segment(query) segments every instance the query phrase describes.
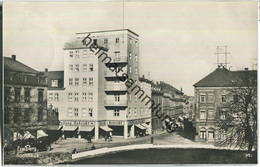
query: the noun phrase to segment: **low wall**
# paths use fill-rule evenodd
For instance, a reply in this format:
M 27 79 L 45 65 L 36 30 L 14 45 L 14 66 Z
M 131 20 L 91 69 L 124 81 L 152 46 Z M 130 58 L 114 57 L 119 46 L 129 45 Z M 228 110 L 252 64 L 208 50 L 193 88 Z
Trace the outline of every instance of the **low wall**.
M 90 157 L 92 156 L 104 154 L 112 152 L 122 151 L 129 150 L 144 149 L 155 148 L 159 149 L 170 148 L 183 148 L 181 149 L 190 148 L 201 148 L 209 149 L 228 150 L 235 150 L 230 148 L 224 147 L 217 147 L 213 145 L 208 145 L 196 143 L 197 144 L 191 145 L 192 144 L 187 145 L 183 144 L 165 145 L 161 145 L 145 144 L 131 145 L 123 146 L 108 148 L 107 147 L 99 149 L 88 151 L 72 154 L 72 160 L 76 160 L 77 159 Z
M 154 145 L 150 144 L 140 144 L 136 145 L 130 145 L 117 147 L 107 148 L 107 147 L 99 149 L 88 151 L 78 153 L 74 154 L 72 154 L 72 159 L 84 158 L 85 157 L 96 155 L 103 154 L 111 152 L 122 151 L 126 150 L 141 149 L 151 148 Z

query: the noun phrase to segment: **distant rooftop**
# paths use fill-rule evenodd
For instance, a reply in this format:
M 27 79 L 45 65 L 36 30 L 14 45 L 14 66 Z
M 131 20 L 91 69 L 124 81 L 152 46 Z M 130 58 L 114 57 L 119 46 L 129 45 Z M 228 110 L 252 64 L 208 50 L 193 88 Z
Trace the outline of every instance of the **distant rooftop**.
M 139 35 L 138 34 L 134 32 L 129 29 L 117 29 L 115 30 L 107 30 L 103 31 L 105 30 L 101 31 L 97 31 L 87 32 L 75 33 L 78 34 L 84 34 L 89 33 L 87 34 L 92 33 L 100 33 L 109 32 L 122 31 L 127 31 L 132 33 L 139 37 Z
M 14 71 L 19 72 L 32 73 L 36 74 L 40 72 L 36 70 L 16 60 L 16 55 L 12 55 L 12 57 L 4 57 L 4 71 Z
M 47 70 L 44 72 L 45 74 L 48 78 L 48 90 L 60 90 L 64 89 L 64 71 L 47 71 Z M 52 80 L 58 80 L 58 83 L 57 87 L 52 87 Z
M 246 85 L 246 82 L 247 84 L 249 78 L 252 79 L 256 79 L 257 77 L 257 71 L 255 70 L 248 70 L 248 69 L 240 71 L 231 71 L 227 69 L 224 67 L 218 67 L 218 68 L 208 75 L 193 85 L 195 87 L 231 87 L 235 85 L 236 83 L 239 84 Z

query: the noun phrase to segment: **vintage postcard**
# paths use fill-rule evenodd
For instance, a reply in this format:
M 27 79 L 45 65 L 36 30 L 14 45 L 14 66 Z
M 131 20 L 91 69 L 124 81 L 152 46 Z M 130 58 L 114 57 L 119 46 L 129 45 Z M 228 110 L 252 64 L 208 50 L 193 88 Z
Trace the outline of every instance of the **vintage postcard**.
M 2 165 L 32 165 L 125 164 L 257 164 L 257 57 L 258 53 L 257 36 L 258 2 L 254 0 L 175 0 L 137 1 L 133 0 L 101 1 L 96 0 L 74 1 L 18 1 L 6 0 L 2 2 L 3 12 L 3 102 Z

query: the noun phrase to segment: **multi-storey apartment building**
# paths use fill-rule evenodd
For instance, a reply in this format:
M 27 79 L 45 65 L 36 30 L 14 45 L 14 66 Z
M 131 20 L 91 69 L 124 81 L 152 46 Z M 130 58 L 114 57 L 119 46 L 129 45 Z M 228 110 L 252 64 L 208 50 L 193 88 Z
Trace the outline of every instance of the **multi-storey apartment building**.
M 16 60 L 16 56 L 12 54 L 12 58 L 4 57 L 4 121 L 5 139 L 10 142 L 19 138 L 23 140 L 24 133 L 27 133 L 27 138 L 29 133 L 33 136 L 36 137 L 38 130 L 46 130 L 47 128 L 47 80 L 43 73 L 35 70 Z
M 154 107 L 155 106 L 159 105 L 160 111 L 160 113 L 164 113 L 164 114 L 176 119 L 178 116 L 182 116 L 183 114 L 183 110 L 185 102 L 185 97 L 183 92 L 177 89 L 171 85 L 166 83 L 162 81 L 158 82 L 152 83 L 152 99 L 155 103 Z M 152 112 L 152 128 L 154 133 L 161 130 L 165 128 L 165 123 L 160 120 L 156 114 L 156 112 Z
M 154 106 L 162 106 L 160 107 L 161 109 L 161 113 L 163 113 L 163 102 L 162 104 L 163 98 L 163 91 L 162 93 L 161 88 L 158 82 L 152 82 L 152 97 L 151 95 L 153 102 L 154 100 Z M 158 117 L 156 114 L 156 112 L 152 112 L 152 129 L 153 133 L 156 133 L 162 130 L 163 128 L 163 123 Z
M 128 94 L 128 88 L 125 83 L 121 81 L 120 77 L 125 74 L 134 81 L 136 85 L 144 85 L 139 80 L 139 36 L 135 33 L 127 29 L 122 30 L 101 31 L 82 33 L 77 33 L 75 39 L 65 44 L 64 51 L 64 90 L 49 90 L 49 101 L 59 112 L 59 119 L 64 132 L 73 132 L 71 136 L 83 136 L 89 132 L 97 139 L 107 133 L 112 132 L 114 136 L 122 136 L 126 138 L 135 136 L 139 130 L 147 130 L 151 124 L 151 120 L 150 111 L 140 101 L 135 94 L 135 90 Z M 59 101 L 51 102 L 55 97 L 51 97 L 55 92 L 59 94 Z M 110 68 L 116 64 L 116 68 Z M 91 45 L 86 45 L 86 43 L 91 43 Z M 95 46 L 96 50 L 91 46 Z
M 228 106 L 228 102 L 232 101 L 235 96 L 231 93 L 230 93 L 233 88 L 238 86 L 233 83 L 240 83 L 242 80 L 242 83 L 248 82 L 244 80 L 245 76 L 249 76 L 257 77 L 256 71 L 246 69 L 243 71 L 231 71 L 227 69 L 223 66 L 219 66 L 218 68 L 208 75 L 195 84 L 194 83 L 195 93 L 195 105 L 194 109 L 195 113 L 195 123 L 197 135 L 196 138 L 197 141 L 214 142 L 221 138 L 220 134 L 216 125 L 217 121 L 226 119 L 226 114 L 229 110 Z
M 63 100 L 64 96 L 64 71 L 48 71 L 48 69 L 45 69 L 44 75 L 48 78 L 48 95 L 47 93 L 48 107 L 49 110 L 48 115 L 48 123 L 47 128 L 50 135 L 53 134 L 57 134 L 56 131 L 61 128 L 59 125 L 59 118 L 58 113 L 59 115 L 59 109 L 63 109 L 62 108 L 64 104 L 62 104 L 67 102 Z

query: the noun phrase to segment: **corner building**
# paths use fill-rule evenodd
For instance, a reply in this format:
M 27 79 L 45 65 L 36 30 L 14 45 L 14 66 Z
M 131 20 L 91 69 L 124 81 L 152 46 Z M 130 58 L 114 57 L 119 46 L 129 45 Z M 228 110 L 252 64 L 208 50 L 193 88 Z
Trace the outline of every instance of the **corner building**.
M 64 51 L 64 90 L 59 90 L 62 97 L 58 96 L 61 100 L 52 104 L 59 112 L 60 125 L 65 133 L 69 137 L 83 137 L 90 133 L 96 139 L 103 137 L 108 133 L 112 132 L 113 136 L 120 136 L 126 138 L 136 136 L 139 130 L 147 130 L 151 124 L 151 113 L 148 107 L 138 101 L 133 93 L 127 93 L 128 90 L 124 82 L 120 81 L 119 76 L 126 74 L 139 85 L 139 36 L 135 33 L 127 29 L 121 30 L 101 31 L 81 33 L 77 33 L 75 39 L 65 44 Z M 120 70 L 119 74 L 109 68 L 115 62 Z M 86 39 L 86 43 L 90 42 L 89 45 L 83 45 L 82 39 Z M 94 49 L 90 47 L 94 43 L 99 49 Z M 55 78 L 51 78 L 55 84 Z

